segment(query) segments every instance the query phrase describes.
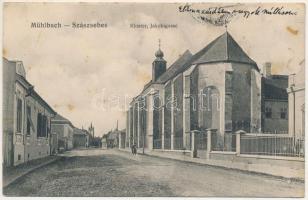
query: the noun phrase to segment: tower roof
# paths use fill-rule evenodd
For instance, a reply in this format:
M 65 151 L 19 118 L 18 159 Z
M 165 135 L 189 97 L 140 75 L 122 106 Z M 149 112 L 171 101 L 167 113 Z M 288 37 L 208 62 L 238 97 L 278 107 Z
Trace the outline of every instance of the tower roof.
M 158 43 L 159 49 L 155 52 L 155 56 L 157 58 L 153 61 L 165 61 L 163 57 L 164 57 L 164 54 L 162 50 L 161 49 L 161 40 L 160 39 L 158 40 L 159 44 Z
M 163 58 L 164 57 L 164 53 L 160 50 L 162 49 L 158 49 L 158 51 L 156 51 L 155 56 L 158 58 Z
M 217 62 L 235 62 L 249 64 L 254 65 L 255 69 L 259 71 L 259 67 L 258 69 L 256 62 L 251 59 L 243 50 L 228 32 L 226 30 L 226 32 L 207 45 L 207 46 L 194 55 L 194 58 L 192 64 L 214 63 Z

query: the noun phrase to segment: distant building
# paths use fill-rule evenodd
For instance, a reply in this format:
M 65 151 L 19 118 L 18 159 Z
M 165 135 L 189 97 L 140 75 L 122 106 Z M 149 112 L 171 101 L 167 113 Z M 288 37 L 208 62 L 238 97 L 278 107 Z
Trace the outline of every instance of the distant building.
M 72 123 L 69 120 L 58 114 L 52 119 L 51 124 L 51 129 L 53 133 L 57 133 L 58 139 L 58 149 L 71 150 L 73 147 L 73 133 L 74 127 Z
M 85 148 L 89 147 L 89 133 L 85 130 L 77 128 L 74 128 L 73 137 L 73 147 L 76 148 Z
M 288 134 L 288 95 L 287 91 L 288 85 L 288 75 L 275 75 L 271 73 L 271 63 L 265 63 L 263 73 L 264 71 L 264 75 L 262 78 L 262 101 L 261 105 L 262 119 L 262 131 L 266 133 L 283 133 Z
M 289 107 L 289 131 L 290 135 L 294 136 L 297 138 L 304 139 L 305 135 L 305 64 L 304 59 L 300 64 L 300 70 L 299 72 L 295 74 L 290 76 L 289 83 L 288 91 Z
M 121 131 L 117 129 L 109 131 L 106 135 L 103 136 L 101 142 L 102 140 L 102 148 L 118 148 L 120 144 L 119 145 L 120 140 L 119 142 L 119 137 L 122 135 L 124 135 L 125 138 L 125 130 L 121 130 Z M 125 143 L 125 140 L 124 141 Z
M 107 149 L 107 135 L 103 135 L 101 139 L 101 148 L 103 149 Z
M 119 134 L 118 139 L 119 137 L 119 148 L 125 148 L 126 142 L 126 129 L 124 129 L 120 131 Z
M 10 61 L 3 57 L 3 139 L 3 162 L 4 166 L 11 166 L 20 164 L 30 160 L 47 156 L 51 154 L 51 147 L 50 143 L 51 137 L 51 132 L 50 127 L 51 123 L 51 119 L 56 113 L 40 95 L 34 90 L 34 86 L 27 81 L 24 67 L 22 61 Z

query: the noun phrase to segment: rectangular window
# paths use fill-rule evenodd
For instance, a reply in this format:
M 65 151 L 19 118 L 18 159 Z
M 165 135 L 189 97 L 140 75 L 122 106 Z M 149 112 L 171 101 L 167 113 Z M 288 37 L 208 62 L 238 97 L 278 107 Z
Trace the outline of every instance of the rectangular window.
M 285 108 L 281 108 L 280 118 L 283 119 L 287 119 L 287 109 Z
M 265 109 L 265 112 L 266 118 L 272 118 L 272 109 L 268 107 Z
M 42 137 L 46 137 L 47 135 L 47 118 L 44 114 L 43 116 L 42 125 Z
M 41 130 L 42 118 L 42 114 L 40 113 L 38 113 L 37 118 L 37 137 L 41 137 L 42 133 L 41 132 L 42 128 Z
M 30 135 L 31 133 L 31 107 L 29 106 L 27 106 L 27 132 L 26 130 L 27 135 Z
M 17 122 L 16 126 L 17 132 L 21 133 L 22 127 L 22 100 L 18 98 L 17 101 Z
M 46 118 L 46 122 L 47 126 L 46 124 L 47 128 L 47 133 L 46 137 L 48 137 L 50 133 L 51 129 L 51 125 L 50 120 L 48 120 L 47 116 Z

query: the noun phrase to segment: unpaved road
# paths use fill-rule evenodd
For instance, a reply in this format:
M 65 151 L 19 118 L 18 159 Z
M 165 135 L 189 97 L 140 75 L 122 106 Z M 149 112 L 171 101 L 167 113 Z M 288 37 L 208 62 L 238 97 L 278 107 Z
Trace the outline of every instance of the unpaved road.
M 134 156 L 124 152 L 101 150 L 84 150 L 82 151 L 74 151 L 69 153 L 56 162 L 40 169 L 24 177 L 17 182 L 3 189 L 4 194 L 10 196 L 102 196 L 106 197 L 115 196 L 178 196 L 229 197 L 302 197 L 304 193 L 304 183 L 296 182 L 292 182 L 268 176 L 249 174 L 244 172 L 224 169 L 177 161 L 138 155 Z

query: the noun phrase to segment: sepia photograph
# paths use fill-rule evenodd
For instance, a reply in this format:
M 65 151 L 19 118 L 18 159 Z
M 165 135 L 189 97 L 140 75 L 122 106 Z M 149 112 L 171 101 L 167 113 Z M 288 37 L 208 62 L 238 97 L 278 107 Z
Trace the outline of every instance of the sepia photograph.
M 2 197 L 186 197 L 305 198 L 305 24 L 306 3 L 228 2 L 126 2 L 7 2 L 2 4 Z

